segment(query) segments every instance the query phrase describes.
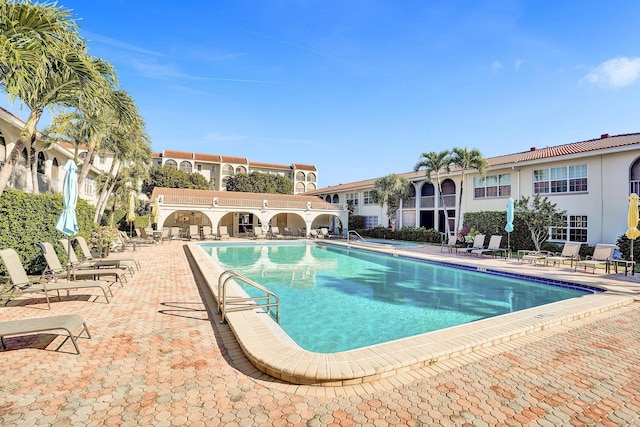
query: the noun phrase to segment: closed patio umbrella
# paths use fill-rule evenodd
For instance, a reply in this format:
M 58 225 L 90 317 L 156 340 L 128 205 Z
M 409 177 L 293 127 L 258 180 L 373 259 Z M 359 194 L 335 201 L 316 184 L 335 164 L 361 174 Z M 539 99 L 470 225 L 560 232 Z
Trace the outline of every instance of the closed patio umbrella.
M 507 221 L 505 227 L 505 231 L 507 231 L 508 235 L 508 248 L 510 252 L 510 234 L 514 229 L 513 225 L 514 217 L 514 201 L 512 197 L 511 196 L 508 200 L 506 215 L 507 217 Z
M 129 196 L 128 203 L 128 207 L 126 219 L 130 224 L 130 234 L 132 234 L 132 231 L 133 223 L 136 217 L 135 212 L 135 192 L 132 191 Z
M 628 218 L 628 228 L 625 234 L 630 240 L 630 262 L 634 260 L 633 250 L 634 240 L 640 236 L 640 231 L 637 227 L 639 221 L 638 200 L 638 195 L 632 192 L 629 197 Z
M 152 224 L 156 224 L 157 226 L 159 219 L 159 208 L 160 210 L 159 204 L 159 200 L 160 199 L 156 198 L 152 207 L 151 214 Z
M 76 207 L 78 194 L 77 177 L 77 167 L 73 160 L 69 159 L 62 169 L 67 171 L 63 183 L 62 193 L 63 201 L 63 210 L 56 224 L 55 229 L 67 236 L 71 236 L 76 234 L 79 230 L 76 213 Z M 70 265 L 68 265 L 67 272 L 67 279 L 70 279 Z M 69 244 L 68 252 L 72 249 Z M 68 258 L 70 257 L 70 253 L 68 253 Z

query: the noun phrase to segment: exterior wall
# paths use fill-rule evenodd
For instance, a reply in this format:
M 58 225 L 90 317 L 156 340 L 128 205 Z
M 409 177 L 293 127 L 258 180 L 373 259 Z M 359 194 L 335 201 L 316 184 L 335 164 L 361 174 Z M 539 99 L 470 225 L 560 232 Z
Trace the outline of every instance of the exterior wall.
M 630 192 L 630 168 L 640 156 L 640 150 L 634 147 L 628 146 L 591 151 L 584 153 L 552 157 L 538 160 L 491 167 L 486 171 L 485 176 L 511 174 L 510 196 L 517 200 L 522 196 L 530 197 L 534 195 L 534 171 L 541 169 L 572 166 L 585 164 L 587 168 L 587 192 L 546 193 L 540 196 L 545 196 L 561 210 L 565 210 L 568 216 L 587 216 L 587 243 L 593 245 L 597 243 L 615 243 L 620 235 L 624 234 L 627 228 L 628 197 Z M 387 226 L 386 206 L 382 209 L 376 205 L 364 205 L 363 198 L 364 192 L 373 189 L 374 179 L 356 188 L 347 184 L 342 188 L 328 188 L 324 193 L 322 189 L 311 193 L 322 197 L 338 195 L 340 204 L 346 204 L 348 193 L 357 193 L 358 203 L 353 212 L 358 215 L 380 217 L 379 225 Z M 469 212 L 506 210 L 509 195 L 481 198 L 474 195 L 474 178 L 479 177 L 477 173 L 469 172 L 464 175 L 462 194 L 462 214 Z M 427 179 L 413 174 L 403 174 L 410 180 L 416 191 L 416 197 L 403 204 L 397 215 L 397 226 L 418 226 L 420 222 L 420 214 L 428 209 L 422 209 L 421 190 Z M 444 178 L 452 180 L 456 188 L 455 205 L 447 205 L 448 210 L 455 210 L 457 216 L 462 174 L 458 172 L 452 172 Z M 435 190 L 434 203 L 437 208 L 440 200 L 437 191 L 437 184 Z M 442 230 L 442 220 L 436 219 L 436 225 Z

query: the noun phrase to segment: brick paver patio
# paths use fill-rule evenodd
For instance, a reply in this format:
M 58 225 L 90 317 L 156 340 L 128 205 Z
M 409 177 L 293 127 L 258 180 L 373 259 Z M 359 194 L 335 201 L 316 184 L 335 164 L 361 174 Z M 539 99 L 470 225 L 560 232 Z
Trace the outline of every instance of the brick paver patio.
M 372 383 L 346 387 L 316 387 L 285 384 L 263 375 L 245 360 L 226 324 L 220 324 L 214 311 L 208 311 L 181 242 L 173 242 L 126 253 L 138 257 L 143 269 L 123 287 L 115 286 L 111 304 L 82 295 L 53 302 L 50 311 L 39 297 L 0 308 L 0 320 L 77 313 L 85 318 L 93 338 L 79 340 L 81 355 L 75 355 L 69 341 L 56 351 L 63 338 L 50 334 L 6 338 L 8 350 L 0 353 L 0 426 L 61 426 L 138 425 L 142 426 L 215 425 L 416 425 L 518 426 L 523 425 L 627 426 L 640 425 L 640 303 L 636 303 L 425 368 Z

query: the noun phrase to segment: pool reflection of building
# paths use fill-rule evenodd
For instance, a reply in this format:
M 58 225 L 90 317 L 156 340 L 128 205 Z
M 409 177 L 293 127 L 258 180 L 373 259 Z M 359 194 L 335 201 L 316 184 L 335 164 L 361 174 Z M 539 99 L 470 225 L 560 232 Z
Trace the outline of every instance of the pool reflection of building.
M 238 252 L 238 246 L 217 246 L 209 247 L 212 260 L 221 265 L 235 265 L 234 270 L 249 278 L 260 277 L 266 279 L 273 279 L 285 281 L 294 287 L 307 287 L 316 286 L 316 270 L 329 271 L 335 271 L 338 267 L 337 260 L 317 257 L 313 255 L 312 248 L 315 244 L 305 244 L 305 249 L 303 253 L 298 250 L 299 245 L 265 245 L 257 244 L 253 249 L 251 256 L 247 256 L 247 252 Z

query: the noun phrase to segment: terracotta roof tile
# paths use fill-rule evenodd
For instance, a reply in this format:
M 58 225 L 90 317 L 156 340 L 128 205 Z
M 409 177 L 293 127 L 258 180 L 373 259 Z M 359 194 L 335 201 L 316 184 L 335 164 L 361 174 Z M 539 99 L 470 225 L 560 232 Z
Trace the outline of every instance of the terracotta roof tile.
M 298 163 L 294 163 L 293 166 L 294 169 L 306 170 L 313 171 L 317 171 L 316 167 L 314 165 L 302 164 Z
M 291 166 L 278 164 L 267 163 L 259 162 L 255 162 L 251 161 L 249 164 L 250 167 L 268 168 L 273 169 L 281 169 L 279 170 L 286 169 L 291 169 Z
M 242 157 L 226 156 L 221 156 L 221 161 L 226 163 L 243 164 L 248 164 L 248 163 L 247 159 Z
M 155 187 L 152 192 L 151 198 L 152 202 L 158 196 L 168 196 L 191 197 L 199 199 L 206 198 L 210 200 L 214 197 L 225 198 L 234 198 L 249 200 L 285 200 L 307 202 L 317 202 L 322 200 L 315 196 L 260 193 L 237 192 L 208 190 L 169 188 Z
M 195 160 L 206 161 L 215 162 L 219 162 L 221 161 L 221 157 L 222 156 L 215 154 L 194 153 L 193 155 Z

